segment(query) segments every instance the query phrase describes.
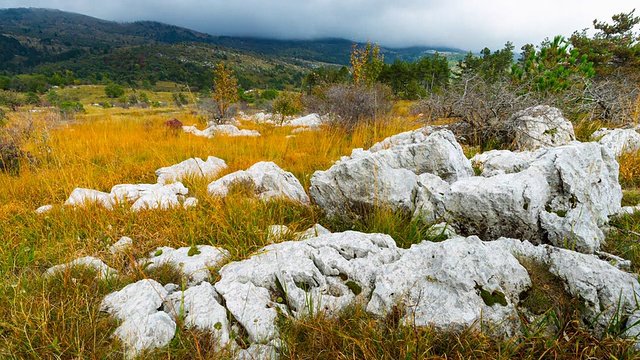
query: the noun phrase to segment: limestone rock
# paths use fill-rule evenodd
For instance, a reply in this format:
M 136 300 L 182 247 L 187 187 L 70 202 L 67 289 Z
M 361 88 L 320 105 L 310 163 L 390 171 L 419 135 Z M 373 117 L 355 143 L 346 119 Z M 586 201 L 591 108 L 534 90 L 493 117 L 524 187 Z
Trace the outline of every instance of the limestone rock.
M 188 193 L 188 189 L 180 182 L 175 182 L 167 185 L 157 184 L 122 184 L 114 186 L 111 190 L 111 194 L 117 203 L 132 202 L 131 211 L 138 211 L 146 209 L 160 209 L 165 210 L 171 208 L 180 206 L 183 196 Z
M 189 288 L 184 291 L 177 291 L 171 294 L 165 304 L 165 311 L 175 318 L 179 317 L 184 319 L 184 324 L 189 327 L 195 327 L 196 329 L 209 332 L 215 335 L 217 349 L 227 346 L 230 342 L 229 325 L 226 309 L 216 301 L 217 295 L 212 285 L 208 282 L 204 282 L 199 285 Z
M 475 158 L 479 165 L 484 166 L 483 177 L 465 179 L 453 184 L 446 202 L 447 212 L 446 216 L 463 235 L 477 234 L 487 241 L 502 236 L 520 237 L 535 243 L 550 243 L 588 253 L 598 250 L 604 237 L 601 227 L 605 225 L 611 215 L 619 213 L 622 194 L 618 179 L 618 164 L 610 150 L 596 143 L 574 143 L 554 148 L 540 149 L 531 153 L 492 152 L 486 156 Z
M 154 314 L 163 305 L 163 299 L 167 297 L 167 292 L 161 284 L 152 279 L 144 279 L 135 283 L 129 284 L 119 291 L 110 294 L 105 297 L 101 304 L 101 310 L 109 313 L 118 319 L 123 320 L 134 315 L 147 315 Z
M 357 217 L 371 208 L 382 207 L 411 214 L 416 210 L 415 202 L 419 179 L 418 175 L 428 173 L 438 176 L 449 183 L 474 175 L 473 171 L 460 146 L 455 140 L 453 133 L 447 130 L 441 130 L 425 136 L 422 132 L 416 131 L 405 134 L 400 134 L 373 147 L 373 151 L 365 151 L 361 149 L 355 149 L 350 156 L 342 158 L 326 171 L 316 171 L 311 179 L 310 193 L 315 202 L 324 209 L 328 217 L 338 216 L 347 219 Z
M 141 260 L 142 265 L 146 265 L 147 270 L 152 270 L 163 266 L 168 265 L 179 271 L 187 277 L 189 285 L 196 285 L 206 281 L 210 280 L 211 276 L 209 269 L 220 266 L 227 258 L 229 254 L 227 250 L 207 245 L 200 245 L 192 247 L 183 247 L 178 249 L 174 249 L 170 247 L 161 247 L 156 250 L 151 252 L 149 259 L 145 259 Z
M 168 345 L 175 335 L 176 327 L 175 321 L 165 312 L 156 312 L 152 314 L 133 316 L 125 319 L 119 327 L 115 330 L 114 335 L 121 340 L 125 348 L 126 354 L 126 358 L 132 359 L 138 356 L 141 351 L 156 349 Z
M 601 336 L 613 317 L 617 316 L 621 319 L 637 316 L 640 305 L 638 301 L 640 297 L 640 285 L 636 275 L 625 272 L 591 254 L 582 254 L 569 250 L 547 245 L 534 246 L 530 243 L 512 239 L 502 238 L 496 241 L 488 243 L 488 247 L 507 249 L 518 258 L 531 260 L 548 268 L 550 273 L 554 275 L 563 282 L 565 288 L 572 297 L 579 299 L 583 308 L 582 316 L 586 324 L 592 326 L 597 336 Z M 627 326 L 634 324 L 627 321 Z
M 317 114 L 313 113 L 302 117 L 293 119 L 285 122 L 283 125 L 290 126 L 308 127 L 315 128 L 319 127 L 322 123 L 321 117 Z
M 113 209 L 114 202 L 111 194 L 91 189 L 79 188 L 75 188 L 64 203 L 65 206 L 80 207 L 84 207 L 91 204 L 97 204 L 102 206 L 108 209 Z
M 284 171 L 273 162 L 258 162 L 245 171 L 241 170 L 227 175 L 209 184 L 207 190 L 210 195 L 223 197 L 227 195 L 231 186 L 240 183 L 246 183 L 254 189 L 258 197 L 265 200 L 274 199 L 285 199 L 304 204 L 310 204 L 309 198 L 299 181 L 292 173 Z
M 253 137 L 260 136 L 259 132 L 255 130 L 245 130 L 247 129 L 240 130 L 234 125 L 229 124 L 217 125 L 214 124 L 204 130 L 200 130 L 195 126 L 182 126 L 183 131 L 194 134 L 194 135 L 203 137 L 212 138 L 218 135 L 223 136 L 235 137 L 240 136 L 244 136 Z
M 251 341 L 255 343 L 266 343 L 277 336 L 275 322 L 279 312 L 291 316 L 298 317 L 313 313 L 335 314 L 356 301 L 364 301 L 371 292 L 376 273 L 379 267 L 398 258 L 400 252 L 395 243 L 389 236 L 380 234 L 366 234 L 354 232 L 346 232 L 324 235 L 306 240 L 269 245 L 247 260 L 227 264 L 220 270 L 221 280 L 215 284 L 216 291 L 224 297 L 227 308 L 246 330 Z
M 224 160 L 211 156 L 209 156 L 205 162 L 199 158 L 191 158 L 171 166 L 158 169 L 155 173 L 158 178 L 158 183 L 163 185 L 182 180 L 189 177 L 214 177 L 227 167 L 227 166 Z
M 520 152 L 513 152 L 506 150 L 493 150 L 475 155 L 471 160 L 473 164 L 482 170 L 481 176 L 490 177 L 494 175 L 516 173 L 528 168 L 535 156 L 533 152 L 526 151 Z
M 162 347 L 168 344 L 175 334 L 176 323 L 167 313 L 159 311 L 168 294 L 165 288 L 155 280 L 149 279 L 144 279 L 135 283 L 129 284 L 119 291 L 107 295 L 101 303 L 101 311 L 107 312 L 123 322 L 116 330 L 114 334 L 121 340 L 125 347 L 127 356 L 132 358 L 144 350 Z
M 476 237 L 463 238 L 459 237 L 437 243 L 425 242 L 415 245 L 404 252 L 398 261 L 382 266 L 375 279 L 375 289 L 366 308 L 368 312 L 381 316 L 388 315 L 396 305 L 406 311 L 402 319 L 406 325 L 433 326 L 437 329 L 445 331 L 463 331 L 471 327 L 478 329 L 483 326 L 488 326 L 496 336 L 503 337 L 515 335 L 520 332 L 520 324 L 516 308 L 520 293 L 529 288 L 531 284 L 527 271 L 508 250 L 489 246 Z
M 640 149 L 640 134 L 634 129 L 610 129 L 602 128 L 593 133 L 590 139 L 596 141 L 602 145 L 612 150 L 615 156 L 618 158 L 622 155 L 628 153 L 637 153 Z
M 53 211 L 53 205 L 49 205 L 51 204 L 47 205 L 44 205 L 35 210 L 35 213 L 39 214 L 43 214 L 51 211 L 52 209 Z
M 68 263 L 54 266 L 48 269 L 44 274 L 45 277 L 49 277 L 54 275 L 57 273 L 66 271 L 74 267 L 83 267 L 91 269 L 96 271 L 96 277 L 102 280 L 106 280 L 117 276 L 118 272 L 114 269 L 105 264 L 102 260 L 96 258 L 91 256 L 87 256 L 80 258 L 76 259 Z
M 276 239 L 280 239 L 290 234 L 292 238 L 296 240 L 303 240 L 324 235 L 332 233 L 330 231 L 319 224 L 315 224 L 315 225 L 305 231 L 293 233 L 291 231 L 286 225 L 271 225 L 267 230 L 269 240 L 273 243 Z
M 524 150 L 531 151 L 545 147 L 554 147 L 568 144 L 570 142 L 575 140 L 575 136 L 573 126 L 571 122 L 563 118 L 561 111 L 556 108 L 544 105 L 540 105 L 517 112 L 503 125 L 508 128 L 509 137 L 513 144 L 516 150 Z
M 461 235 L 476 235 L 485 240 L 494 240 L 502 236 L 508 235 L 512 237 L 526 239 L 538 243 L 543 241 L 543 234 L 539 225 L 539 214 L 545 210 L 545 205 L 550 201 L 551 191 L 545 177 L 537 171 L 524 171 L 519 173 L 496 175 L 490 178 L 480 177 L 473 177 L 461 180 L 452 185 L 445 201 L 447 210 L 445 217 L 458 230 Z
M 123 236 L 115 243 L 109 248 L 110 253 L 114 254 L 123 252 L 130 248 L 133 244 L 133 240 L 129 237 Z

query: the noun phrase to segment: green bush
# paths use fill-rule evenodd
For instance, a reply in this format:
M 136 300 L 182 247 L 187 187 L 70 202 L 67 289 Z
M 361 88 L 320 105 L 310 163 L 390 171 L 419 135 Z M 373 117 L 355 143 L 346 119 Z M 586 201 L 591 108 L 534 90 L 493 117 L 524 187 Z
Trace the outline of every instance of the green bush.
M 118 98 L 124 95 L 125 91 L 123 87 L 119 85 L 114 83 L 109 83 L 105 88 L 105 94 L 110 98 Z

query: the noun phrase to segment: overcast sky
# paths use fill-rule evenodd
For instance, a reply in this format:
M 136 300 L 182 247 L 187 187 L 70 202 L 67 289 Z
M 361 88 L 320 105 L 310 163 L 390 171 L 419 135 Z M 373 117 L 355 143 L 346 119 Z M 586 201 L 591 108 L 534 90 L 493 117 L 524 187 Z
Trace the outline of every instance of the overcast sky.
M 539 44 L 544 38 L 559 35 L 569 36 L 575 30 L 592 27 L 593 19 L 610 21 L 613 14 L 630 11 L 640 4 L 639 0 L 541 0 L 529 1 L 507 0 L 109 0 L 97 2 L 92 0 L 0 0 L 0 7 L 35 7 L 52 8 L 84 14 L 108 20 L 123 21 L 152 20 L 185 27 L 214 35 L 274 37 L 284 39 L 307 39 L 327 37 L 338 37 L 356 41 L 372 41 L 388 47 L 400 47 L 418 45 L 448 46 L 476 52 L 486 46 L 494 50 L 502 48 L 506 41 L 512 41 L 518 49 L 526 43 Z

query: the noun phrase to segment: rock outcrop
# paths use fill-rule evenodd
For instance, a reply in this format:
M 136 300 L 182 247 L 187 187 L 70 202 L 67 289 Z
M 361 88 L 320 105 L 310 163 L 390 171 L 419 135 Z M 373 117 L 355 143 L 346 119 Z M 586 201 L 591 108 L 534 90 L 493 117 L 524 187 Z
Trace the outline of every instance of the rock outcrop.
M 213 196 L 225 197 L 229 192 L 230 188 L 235 185 L 245 185 L 251 187 L 259 198 L 266 200 L 273 199 L 284 199 L 305 204 L 310 204 L 309 198 L 299 181 L 292 173 L 284 171 L 273 162 L 258 162 L 245 171 L 241 170 L 227 175 L 209 184 L 207 188 L 209 194 Z
M 502 125 L 508 135 L 507 139 L 515 150 L 526 151 L 533 151 L 540 148 L 561 146 L 575 140 L 575 136 L 572 123 L 564 118 L 560 110 L 556 108 L 544 105 L 539 105 L 517 112 Z
M 262 135 L 258 131 L 254 130 L 240 129 L 234 125 L 228 124 L 221 125 L 212 125 L 204 130 L 199 130 L 195 125 L 191 126 L 182 126 L 183 131 L 187 132 L 200 137 L 212 138 L 216 136 L 241 137 L 240 136 L 254 137 Z
M 191 158 L 174 165 L 156 170 L 155 174 L 158 178 L 157 183 L 163 185 L 182 180 L 189 177 L 197 178 L 202 177 L 214 177 L 227 167 L 227 166 L 224 160 L 211 156 L 209 156 L 205 162 L 199 158 Z
M 613 151 L 614 155 L 618 158 L 624 154 L 629 153 L 635 153 L 640 151 L 640 134 L 634 129 L 611 129 L 603 128 L 598 130 L 591 135 L 590 139 L 597 142 Z
M 502 236 L 512 236 L 538 243 L 549 243 L 587 253 L 597 251 L 605 236 L 600 228 L 607 222 L 610 216 L 620 211 L 622 193 L 618 180 L 618 165 L 613 155 L 607 148 L 595 143 L 573 143 L 568 145 L 540 150 L 532 153 L 512 153 L 501 151 L 486 153 L 472 160 L 481 167 L 484 165 L 483 177 L 464 179 L 452 185 L 446 200 L 446 218 L 452 221 L 461 234 L 475 234 L 486 240 L 492 240 Z
M 279 312 L 298 318 L 314 313 L 336 314 L 347 306 L 357 301 L 366 301 L 373 288 L 376 273 L 382 265 L 397 260 L 400 252 L 392 238 L 387 235 L 346 232 L 326 235 L 298 242 L 286 242 L 267 246 L 249 259 L 225 265 L 220 271 L 221 279 L 215 285 L 217 292 L 221 294 L 229 311 L 246 330 L 251 342 L 265 344 L 277 337 L 276 320 Z
M 537 296 L 564 297 L 574 299 L 580 320 L 601 337 L 613 320 L 640 318 L 640 285 L 635 275 L 625 272 L 594 255 L 583 254 L 549 245 L 536 245 L 518 239 L 502 238 L 485 243 L 475 236 L 465 237 L 456 236 L 438 243 L 425 241 L 405 249 L 397 248 L 394 240 L 387 235 L 347 231 L 302 240 L 269 245 L 247 259 L 226 264 L 219 272 L 220 280 L 213 285 L 206 281 L 181 286 L 170 284 L 164 286 L 153 280 L 141 280 L 105 297 L 100 308 L 123 322 L 114 334 L 122 340 L 130 356 L 167 344 L 176 332 L 175 318 L 184 319 L 185 326 L 214 333 L 218 348 L 227 346 L 238 351 L 238 358 L 260 354 L 266 358 L 277 358 L 279 337 L 277 319 L 282 316 L 300 319 L 306 315 L 335 316 L 347 307 L 359 304 L 374 316 L 384 317 L 399 310 L 402 322 L 409 326 L 424 326 L 446 331 L 464 331 L 474 328 L 498 339 L 521 335 L 521 316 L 534 323 L 547 310 L 531 306 L 530 297 L 537 292 Z M 246 332 L 249 348 L 240 351 L 232 340 L 238 332 Z M 633 322 L 621 320 L 621 330 L 631 338 L 637 333 Z M 558 294 L 540 294 L 549 284 L 544 281 L 554 281 Z M 234 329 L 233 321 L 242 328 Z
M 443 130 L 427 135 L 420 131 L 415 131 L 402 134 L 374 146 L 368 151 L 356 148 L 350 156 L 342 158 L 326 171 L 316 171 L 311 179 L 310 194 L 314 201 L 324 209 L 328 217 L 339 217 L 345 219 L 357 218 L 367 211 L 375 207 L 382 207 L 411 214 L 416 211 L 418 202 L 423 202 L 416 197 L 419 188 L 429 186 L 422 186 L 426 178 L 418 178 L 423 173 L 433 174 L 450 183 L 473 175 L 473 170 L 469 161 L 464 155 L 461 147 L 455 140 L 454 134 L 447 130 Z
M 174 249 L 170 247 L 161 247 L 156 250 L 151 252 L 148 259 L 142 259 L 139 264 L 143 266 L 148 270 L 152 270 L 163 266 L 168 265 L 183 274 L 187 279 L 188 285 L 196 285 L 211 279 L 210 269 L 218 267 L 228 258 L 229 254 L 227 250 L 207 245 L 199 245 L 191 247 L 183 247 L 178 249 Z

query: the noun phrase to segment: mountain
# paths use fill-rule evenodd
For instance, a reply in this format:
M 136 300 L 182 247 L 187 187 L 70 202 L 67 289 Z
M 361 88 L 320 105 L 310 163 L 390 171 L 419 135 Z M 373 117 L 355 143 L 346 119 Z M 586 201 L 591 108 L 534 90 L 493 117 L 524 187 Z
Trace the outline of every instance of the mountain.
M 284 85 L 289 85 L 300 80 L 302 74 L 316 67 L 326 65 L 348 65 L 353 42 L 345 39 L 287 40 L 215 36 L 176 26 L 150 21 L 123 23 L 103 20 L 84 15 L 57 10 L 29 8 L 0 9 L 0 71 L 6 74 L 35 73 L 50 74 L 69 70 L 82 77 L 107 77 L 126 81 L 138 79 L 185 81 L 192 82 L 194 76 L 202 78 L 196 83 L 205 86 L 204 77 L 209 76 L 211 65 L 218 61 L 228 62 L 237 70 L 243 70 L 241 82 L 244 87 L 272 85 L 284 81 Z M 391 62 L 396 59 L 411 60 L 430 55 L 437 51 L 449 56 L 461 56 L 464 52 L 457 49 L 418 47 L 395 49 L 380 47 L 386 61 Z

